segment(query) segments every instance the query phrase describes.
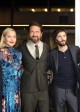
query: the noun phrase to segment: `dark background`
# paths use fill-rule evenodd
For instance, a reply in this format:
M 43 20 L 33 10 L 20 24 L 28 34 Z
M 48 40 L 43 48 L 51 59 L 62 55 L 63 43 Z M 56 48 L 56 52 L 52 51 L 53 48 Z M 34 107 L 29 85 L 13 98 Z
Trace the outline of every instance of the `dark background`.
M 47 7 L 45 6 L 54 7 L 74 7 L 75 5 L 75 0 L 1 0 L 0 3 L 0 8 L 9 8 L 14 4 L 16 8 L 21 7 Z

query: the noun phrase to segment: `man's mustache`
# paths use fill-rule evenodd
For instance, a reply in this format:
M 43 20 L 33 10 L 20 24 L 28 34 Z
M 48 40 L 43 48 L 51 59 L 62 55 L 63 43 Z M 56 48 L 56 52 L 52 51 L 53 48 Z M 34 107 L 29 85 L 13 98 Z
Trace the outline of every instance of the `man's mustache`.
M 31 36 L 34 37 L 38 37 L 36 36 Z
M 65 42 L 67 40 L 61 40 L 63 41 L 59 41 L 61 42 Z

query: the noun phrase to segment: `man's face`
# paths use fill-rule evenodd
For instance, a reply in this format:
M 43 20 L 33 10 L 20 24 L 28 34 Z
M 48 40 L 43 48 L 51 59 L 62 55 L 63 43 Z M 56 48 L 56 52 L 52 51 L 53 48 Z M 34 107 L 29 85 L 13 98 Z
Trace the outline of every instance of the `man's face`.
M 42 36 L 42 33 L 40 27 L 36 26 L 31 26 L 29 32 L 29 37 L 32 42 L 35 43 L 39 42 Z
M 63 31 L 61 32 L 60 32 L 57 34 L 56 41 L 59 46 L 65 46 L 67 42 L 67 36 L 65 32 Z

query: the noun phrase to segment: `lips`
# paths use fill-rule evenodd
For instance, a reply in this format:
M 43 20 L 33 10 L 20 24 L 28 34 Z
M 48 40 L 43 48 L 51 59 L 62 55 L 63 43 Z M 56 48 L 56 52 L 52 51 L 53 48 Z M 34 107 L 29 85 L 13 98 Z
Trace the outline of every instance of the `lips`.
M 10 42 L 12 44 L 15 42 Z

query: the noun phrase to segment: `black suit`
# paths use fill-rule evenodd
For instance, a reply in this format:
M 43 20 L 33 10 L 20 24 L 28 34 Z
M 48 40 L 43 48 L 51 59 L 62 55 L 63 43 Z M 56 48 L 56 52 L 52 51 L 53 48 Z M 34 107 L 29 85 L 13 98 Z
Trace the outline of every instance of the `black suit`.
M 42 112 L 48 112 L 49 106 L 48 91 L 48 84 L 46 71 L 47 69 L 47 56 L 49 48 L 48 47 L 46 44 L 43 44 L 43 51 L 41 56 L 38 62 L 37 63 L 36 59 L 34 59 L 28 50 L 26 44 L 24 44 L 20 49 L 20 50 L 22 53 L 22 62 L 24 70 L 21 80 L 21 94 L 22 112 L 34 112 L 34 111 L 36 107 L 37 104 L 38 106 L 41 111 Z M 42 102 L 41 104 L 39 103 Z M 42 99 L 39 99 L 40 98 Z M 41 106 L 42 105 L 44 106 Z
M 62 92 L 64 92 L 62 88 L 61 89 L 56 87 L 55 85 L 54 87 L 54 82 L 55 84 L 54 80 L 56 73 L 57 75 L 58 69 L 58 48 L 56 47 L 55 49 L 50 52 L 49 57 L 49 67 L 53 72 L 53 78 L 52 82 L 50 86 L 50 95 L 52 99 L 52 102 L 54 102 L 56 108 L 55 109 L 56 112 L 63 112 L 63 107 L 60 111 L 58 108 L 60 107 L 57 107 L 54 99 L 58 97 L 58 96 L 65 97 L 61 95 L 64 93 Z M 80 79 L 79 75 L 79 71 L 77 63 L 78 63 L 78 58 L 80 50 L 79 47 L 75 46 L 68 46 L 72 59 L 73 63 L 73 68 L 75 72 L 75 82 L 73 92 L 74 93 L 73 96 L 73 101 L 75 98 L 76 100 L 75 95 L 77 95 L 77 81 L 79 81 Z M 75 111 L 76 112 L 77 112 L 76 108 Z M 56 93 L 58 92 L 61 94 Z M 70 103 L 69 101 L 68 103 Z M 70 94 L 69 95 L 70 97 Z M 60 103 L 61 105 L 61 102 Z

